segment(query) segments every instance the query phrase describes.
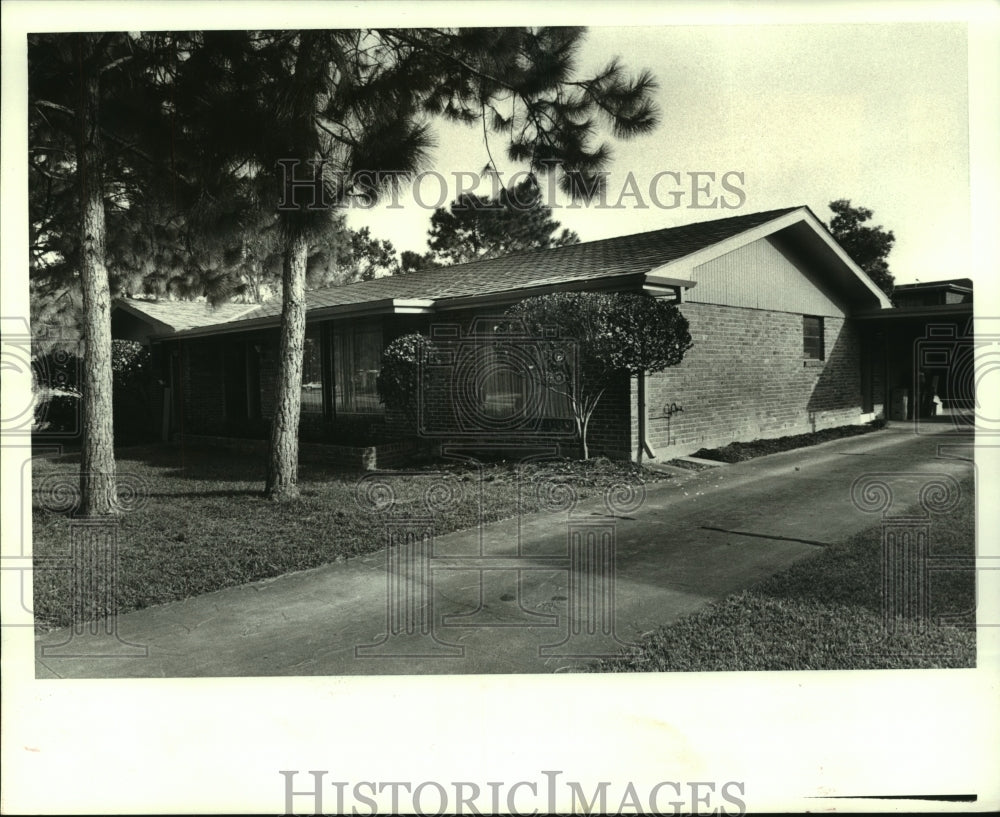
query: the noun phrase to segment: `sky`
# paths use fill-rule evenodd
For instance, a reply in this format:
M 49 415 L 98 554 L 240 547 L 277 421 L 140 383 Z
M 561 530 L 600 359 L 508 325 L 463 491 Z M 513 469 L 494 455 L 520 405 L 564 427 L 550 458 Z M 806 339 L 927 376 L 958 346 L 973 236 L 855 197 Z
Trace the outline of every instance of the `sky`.
M 611 141 L 615 159 L 610 167 L 608 204 L 616 204 L 631 175 L 642 198 L 624 196 L 621 208 L 566 208 L 566 198 L 556 198 L 555 218 L 587 240 L 796 205 L 808 205 L 824 223 L 830 220 L 829 202 L 844 197 L 875 212 L 871 223 L 892 231 L 897 241 L 888 261 L 898 283 L 971 276 L 969 252 L 969 128 L 967 27 L 965 23 L 908 23 L 591 27 L 579 60 L 580 74 L 591 74 L 615 54 L 631 69 L 649 68 L 659 82 L 660 126 L 652 133 L 628 142 Z M 481 129 L 436 123 L 438 146 L 416 195 L 404 191 L 396 205 L 350 212 L 349 223 L 392 241 L 398 250 L 425 251 L 430 212 L 444 197 L 439 177 L 449 181 L 448 201 L 455 194 L 455 172 L 479 173 L 488 160 Z M 490 150 L 507 179 L 520 168 L 503 161 L 503 139 L 494 138 Z M 660 206 L 648 195 L 651 182 L 665 170 L 679 175 L 659 176 L 655 186 Z M 719 186 L 726 173 L 729 186 L 741 189 L 744 200 Z M 489 193 L 491 184 L 484 178 L 474 192 Z M 694 197 L 692 185 L 708 189 Z

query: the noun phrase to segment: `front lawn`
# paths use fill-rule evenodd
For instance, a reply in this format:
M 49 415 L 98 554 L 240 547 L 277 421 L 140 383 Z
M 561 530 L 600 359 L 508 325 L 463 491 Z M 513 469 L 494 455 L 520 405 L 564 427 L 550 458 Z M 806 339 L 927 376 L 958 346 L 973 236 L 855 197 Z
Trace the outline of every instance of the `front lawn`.
M 929 621 L 923 633 L 915 632 L 915 619 L 899 619 L 894 634 L 887 636 L 882 617 L 881 525 L 871 528 L 756 585 L 647 636 L 636 649 L 599 665 L 599 672 L 863 669 L 895 669 L 941 667 L 972 667 L 976 666 L 975 603 L 974 571 L 966 570 L 929 572 Z M 975 513 L 974 483 L 971 478 L 961 483 L 962 498 L 954 512 L 931 519 L 930 557 L 970 557 L 974 555 Z M 967 614 L 967 620 L 939 624 L 938 617 Z
M 261 458 L 214 451 L 193 451 L 154 446 L 118 451 L 119 484 L 139 484 L 148 496 L 143 507 L 123 515 L 119 523 L 119 569 L 115 596 L 120 613 L 304 569 L 379 550 L 383 545 L 382 520 L 387 513 L 424 514 L 429 499 L 438 534 L 474 527 L 480 519 L 478 482 L 482 479 L 482 519 L 487 522 L 560 505 L 571 485 L 579 500 L 596 495 L 615 483 L 667 479 L 662 473 L 642 471 L 633 465 L 598 458 L 585 463 L 564 460 L 527 464 L 491 463 L 478 472 L 471 466 L 451 463 L 424 467 L 373 482 L 366 474 L 307 464 L 300 467 L 301 498 L 279 504 L 261 497 L 265 469 Z M 39 494 L 63 482 L 72 487 L 78 479 L 79 455 L 55 460 L 37 458 L 33 464 L 33 499 L 34 611 L 39 630 L 68 625 L 72 622 L 72 575 L 68 568 L 71 517 L 41 507 Z M 390 490 L 394 497 L 392 508 L 383 507 Z M 357 496 L 368 497 L 366 509 L 358 503 Z

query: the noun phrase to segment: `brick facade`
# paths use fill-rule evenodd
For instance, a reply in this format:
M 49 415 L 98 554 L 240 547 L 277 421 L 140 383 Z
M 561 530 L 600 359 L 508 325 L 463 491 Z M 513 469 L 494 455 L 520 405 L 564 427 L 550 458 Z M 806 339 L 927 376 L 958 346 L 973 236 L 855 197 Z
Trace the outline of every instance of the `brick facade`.
M 863 354 L 859 334 L 848 319 L 824 317 L 824 361 L 803 360 L 803 315 L 791 313 L 686 302 L 680 308 L 689 321 L 693 344 L 680 365 L 647 378 L 648 438 L 660 459 L 739 440 L 781 436 L 860 422 L 875 416 L 862 414 L 862 387 L 860 361 Z M 638 449 L 637 405 L 634 386 L 630 420 L 632 449 Z M 683 409 L 666 418 L 672 403 Z
M 694 345 L 680 365 L 647 378 L 648 438 L 659 460 L 734 441 L 784 435 L 861 422 L 882 412 L 881 366 L 872 366 L 873 414 L 862 415 L 861 337 L 847 318 L 824 317 L 824 361 L 803 360 L 803 316 L 795 313 L 687 302 L 680 307 L 688 319 Z M 181 345 L 183 417 L 179 429 L 188 434 L 215 436 L 261 436 L 274 409 L 278 354 L 276 332 L 188 341 Z M 622 375 L 609 383 L 589 426 L 588 441 L 591 455 L 634 459 L 639 446 L 637 383 Z M 563 455 L 578 455 L 577 439 L 565 433 L 546 433 L 550 425 L 516 434 L 465 433 L 451 437 L 444 431 L 455 422 L 454 409 L 442 377 L 440 400 L 431 395 L 424 402 L 440 432 L 425 437 L 428 446 L 456 445 L 486 449 L 520 445 L 527 449 L 557 448 Z M 321 414 L 303 413 L 300 429 L 303 443 L 356 438 L 361 446 L 385 439 L 414 439 L 415 427 L 399 415 L 349 415 L 330 420 Z M 259 363 L 261 419 L 234 424 L 226 415 L 225 344 L 243 341 Z M 387 340 L 407 331 L 430 331 L 430 321 L 408 318 L 404 321 L 388 318 L 384 327 Z M 435 318 L 435 324 L 456 323 L 467 331 L 476 312 L 466 311 Z M 666 417 L 671 404 L 683 410 Z
M 223 347 L 219 340 L 213 338 L 182 343 L 178 351 L 180 360 L 179 415 L 175 421 L 175 427 L 182 431 L 194 430 L 198 433 L 218 435 L 228 433 L 225 412 L 223 357 Z

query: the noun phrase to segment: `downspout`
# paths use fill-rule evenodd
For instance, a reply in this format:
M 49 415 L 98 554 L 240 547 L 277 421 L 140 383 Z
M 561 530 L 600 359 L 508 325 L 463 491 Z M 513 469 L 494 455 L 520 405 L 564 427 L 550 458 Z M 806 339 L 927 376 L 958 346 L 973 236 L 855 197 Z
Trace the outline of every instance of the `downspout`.
M 644 452 L 652 459 L 657 456 L 648 438 L 648 406 L 646 398 L 646 372 L 640 372 L 637 376 L 637 407 L 638 425 L 637 434 L 639 443 L 638 452 L 638 462 L 641 462 Z

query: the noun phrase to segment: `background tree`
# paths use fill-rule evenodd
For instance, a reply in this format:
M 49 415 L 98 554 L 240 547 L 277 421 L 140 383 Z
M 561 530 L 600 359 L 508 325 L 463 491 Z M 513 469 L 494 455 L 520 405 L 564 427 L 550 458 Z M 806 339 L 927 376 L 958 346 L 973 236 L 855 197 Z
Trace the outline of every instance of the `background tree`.
M 873 210 L 862 207 L 852 207 L 849 199 L 840 199 L 830 203 L 829 208 L 834 214 L 828 226 L 832 235 L 848 254 L 886 295 L 891 296 L 894 288 L 894 276 L 890 273 L 887 258 L 895 242 L 894 233 L 885 230 L 880 226 L 867 226 L 873 215 Z
M 365 226 L 359 230 L 348 229 L 350 237 L 349 247 L 350 253 L 347 259 L 349 274 L 348 282 L 372 280 L 376 278 L 394 274 L 399 271 L 399 262 L 396 256 L 396 251 L 390 240 L 372 238 L 369 227 Z
M 537 180 L 531 175 L 512 187 L 502 189 L 495 198 L 464 193 L 447 208 L 437 208 L 432 215 L 429 236 L 430 258 L 442 265 L 465 263 L 469 261 L 496 257 L 523 250 L 549 248 L 579 243 L 578 234 L 566 229 L 555 235 L 560 223 L 551 218 L 552 208 L 543 202 Z
M 401 253 L 399 268 L 397 273 L 404 274 L 439 268 L 442 265 L 435 261 L 430 253 L 422 254 L 407 250 Z
M 557 328 L 560 338 L 572 341 L 576 355 L 576 366 L 568 359 L 564 366 L 539 372 L 544 379 L 541 385 L 566 397 L 570 403 L 584 460 L 589 458 L 587 435 L 590 420 L 603 394 L 616 377 L 626 375 L 634 377 L 662 371 L 681 362 L 686 352 L 692 345 L 687 320 L 673 304 L 644 295 L 625 293 L 601 293 L 573 292 L 549 294 L 526 299 L 511 307 L 506 314 L 521 320 L 530 332 L 544 338 L 546 329 Z M 637 457 L 641 463 L 643 453 L 641 435 Z

